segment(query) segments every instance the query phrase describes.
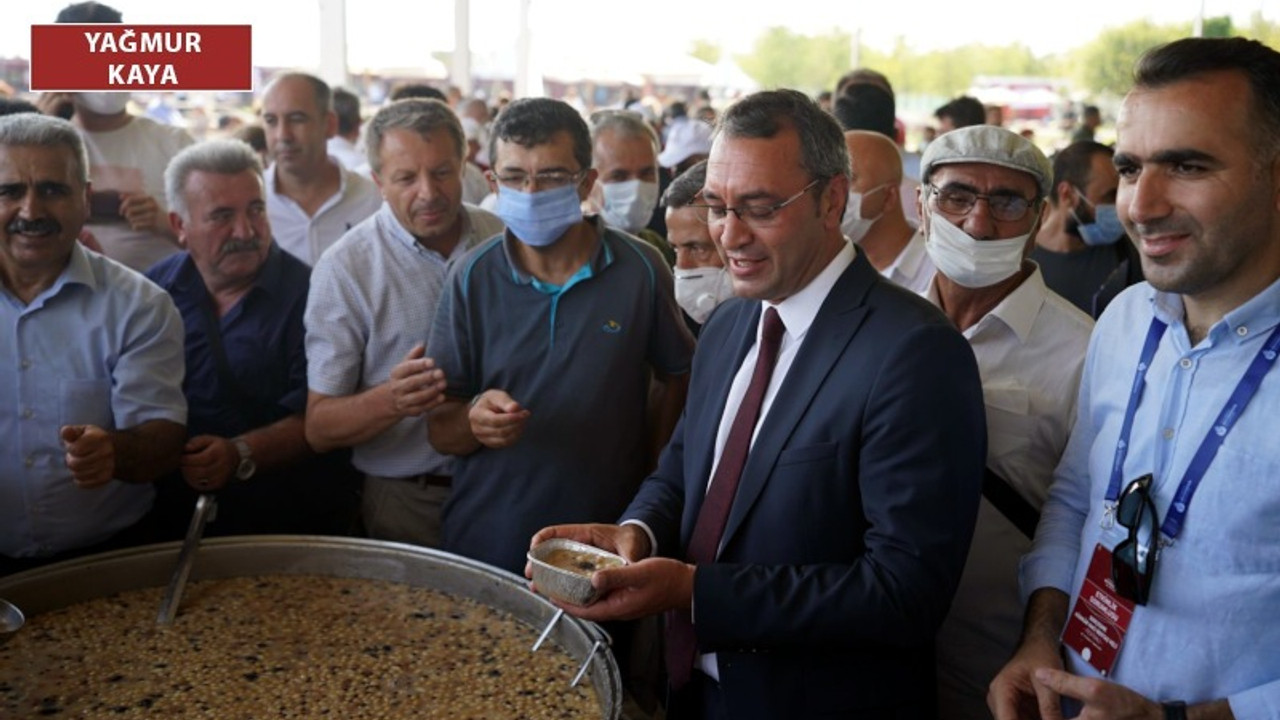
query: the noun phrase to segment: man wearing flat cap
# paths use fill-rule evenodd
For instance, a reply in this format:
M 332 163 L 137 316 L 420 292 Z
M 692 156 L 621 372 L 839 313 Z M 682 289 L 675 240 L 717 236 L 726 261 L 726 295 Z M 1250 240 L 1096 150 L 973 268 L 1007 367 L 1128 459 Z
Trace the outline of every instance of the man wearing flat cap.
M 941 308 L 969 341 L 977 359 L 983 387 L 988 432 L 987 469 L 974 539 L 955 600 L 938 636 L 939 717 L 946 719 L 990 718 L 985 701 L 987 686 L 1015 647 L 1022 619 L 1017 580 L 1018 559 L 1030 549 L 1031 537 L 1055 467 L 1063 451 L 1074 418 L 1077 389 L 1093 320 L 1046 286 L 1038 266 L 1029 260 L 1052 179 L 1051 163 L 1029 140 L 999 127 L 982 125 L 950 131 L 931 143 L 923 156 L 920 207 L 927 252 L 938 270 L 925 295 Z

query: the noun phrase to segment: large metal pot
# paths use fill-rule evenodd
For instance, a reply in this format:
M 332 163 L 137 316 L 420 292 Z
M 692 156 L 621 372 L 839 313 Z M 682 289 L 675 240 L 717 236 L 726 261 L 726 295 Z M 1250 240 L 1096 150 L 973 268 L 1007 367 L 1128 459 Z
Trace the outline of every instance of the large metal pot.
M 296 536 L 245 536 L 203 540 L 191 575 L 194 580 L 273 574 L 301 574 L 382 580 L 430 588 L 471 599 L 507 613 L 540 631 L 556 612 L 555 606 L 527 589 L 523 578 L 481 563 L 444 552 L 404 544 L 352 538 Z M 172 575 L 181 544 L 166 543 L 80 558 L 0 579 L 0 596 L 18 606 L 28 616 L 127 590 L 164 586 Z M 618 668 L 612 654 L 600 642 L 605 636 L 597 626 L 564 615 L 548 636 L 581 664 L 589 662 L 587 672 L 601 701 L 602 718 L 620 719 L 623 696 Z

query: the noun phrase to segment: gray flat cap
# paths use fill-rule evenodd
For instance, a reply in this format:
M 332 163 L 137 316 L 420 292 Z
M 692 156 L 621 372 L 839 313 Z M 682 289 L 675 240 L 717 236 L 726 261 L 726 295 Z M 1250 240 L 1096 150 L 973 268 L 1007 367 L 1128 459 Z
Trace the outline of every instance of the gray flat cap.
M 928 144 L 921 161 L 921 179 L 926 182 L 935 168 L 942 165 L 960 163 L 980 163 L 1001 166 L 1028 173 L 1036 180 L 1041 198 L 1049 195 L 1052 184 L 1052 166 L 1046 156 L 1030 141 L 1018 134 L 997 126 L 978 125 L 961 128 L 942 134 Z

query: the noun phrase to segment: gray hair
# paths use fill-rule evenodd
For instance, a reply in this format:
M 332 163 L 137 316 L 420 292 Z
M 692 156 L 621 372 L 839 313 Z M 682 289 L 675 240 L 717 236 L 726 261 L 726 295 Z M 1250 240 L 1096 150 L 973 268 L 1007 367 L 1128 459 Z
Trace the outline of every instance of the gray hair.
M 250 145 L 238 139 L 217 139 L 203 141 L 185 148 L 172 158 L 164 173 L 164 183 L 167 203 L 171 211 L 178 214 L 185 220 L 190 220 L 186 199 L 186 187 L 189 177 L 196 171 L 224 175 L 236 175 L 251 170 L 261 181 L 263 173 L 260 158 Z
M 0 146 L 10 147 L 15 146 L 64 147 L 70 149 L 75 165 L 75 176 L 83 183 L 89 183 L 89 160 L 84 142 L 80 134 L 70 122 L 56 117 L 29 113 L 22 113 L 0 117 Z
M 369 122 L 366 128 L 366 153 L 371 169 L 376 173 L 381 171 L 381 149 L 387 132 L 394 129 L 410 130 L 425 138 L 429 133 L 444 129 L 454 141 L 456 155 L 460 160 L 466 157 L 467 142 L 458 117 L 445 102 L 433 99 L 407 98 L 392 102 L 380 109 Z
M 616 133 L 620 138 L 628 138 L 637 137 L 649 140 L 654 148 L 655 156 L 661 149 L 661 144 L 657 134 L 653 127 L 638 113 L 626 110 L 608 109 L 597 111 L 591 115 L 591 139 L 593 144 L 598 141 L 599 137 L 606 132 Z
M 851 179 L 850 160 L 842 129 L 836 120 L 805 94 L 794 90 L 782 89 L 753 93 L 729 107 L 721 116 L 716 128 L 717 137 L 771 139 L 788 127 L 793 128 L 798 135 L 800 147 L 799 165 L 813 178 L 825 181 L 838 176 Z

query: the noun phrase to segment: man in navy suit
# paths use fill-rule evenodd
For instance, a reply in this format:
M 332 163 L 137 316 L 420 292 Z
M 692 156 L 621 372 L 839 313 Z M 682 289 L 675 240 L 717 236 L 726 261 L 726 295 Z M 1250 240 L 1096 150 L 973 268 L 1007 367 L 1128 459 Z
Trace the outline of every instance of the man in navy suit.
M 662 458 L 617 525 L 568 525 L 543 529 L 532 542 L 566 536 L 620 553 L 632 564 L 595 573 L 592 583 L 604 593 L 595 605 L 566 608 L 587 620 L 611 620 L 669 611 L 670 718 L 935 717 L 933 638 L 955 591 L 973 530 L 987 441 L 977 366 L 966 341 L 934 307 L 880 277 L 861 252 L 842 237 L 840 225 L 850 183 L 849 156 L 838 124 L 800 92 L 760 92 L 737 103 L 723 116 L 712 149 L 703 196 L 712 237 L 725 257 L 737 298 L 720 305 L 704 327 L 695 356 L 686 410 Z M 777 358 L 759 401 L 759 420 L 739 434 L 740 409 L 755 403 L 757 356 L 774 354 Z M 722 501 L 728 509 L 708 541 L 706 528 Z

